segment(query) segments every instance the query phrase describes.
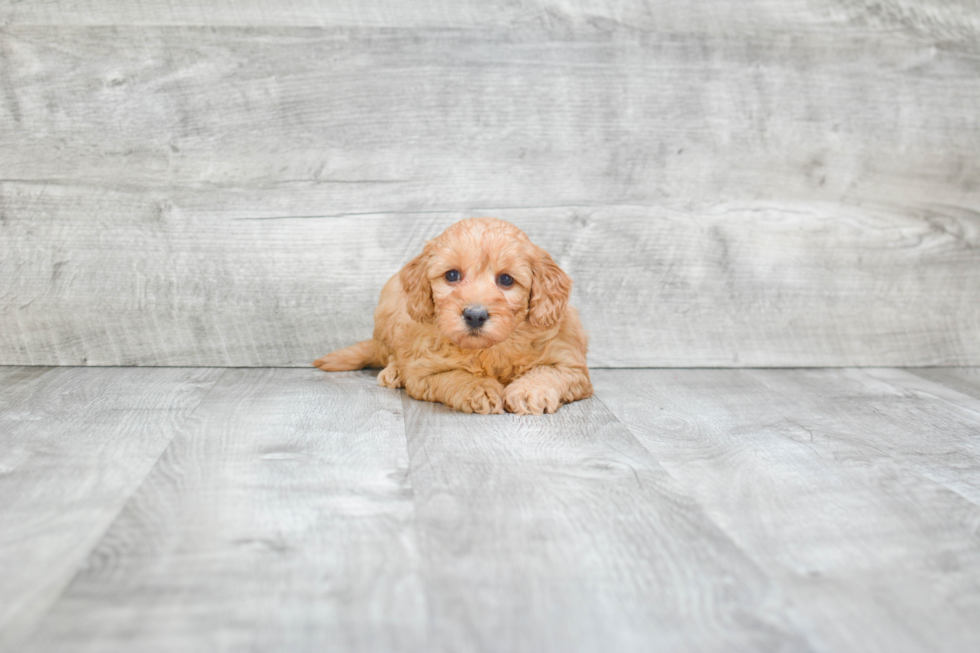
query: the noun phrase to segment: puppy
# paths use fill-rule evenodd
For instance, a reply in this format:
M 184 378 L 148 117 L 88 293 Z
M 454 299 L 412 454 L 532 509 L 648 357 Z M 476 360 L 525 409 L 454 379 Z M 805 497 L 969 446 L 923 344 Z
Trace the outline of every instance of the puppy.
M 376 311 L 374 337 L 318 359 L 313 365 L 325 371 L 357 370 L 366 367 L 384 367 L 377 380 L 381 386 L 404 389 L 415 399 L 440 402 L 466 413 L 499 413 L 538 414 L 555 412 L 560 405 L 593 395 L 586 362 L 587 338 L 575 310 L 568 305 L 572 281 L 547 252 L 532 243 L 522 231 L 506 222 L 488 217 L 462 220 L 425 245 L 423 251 L 385 284 Z

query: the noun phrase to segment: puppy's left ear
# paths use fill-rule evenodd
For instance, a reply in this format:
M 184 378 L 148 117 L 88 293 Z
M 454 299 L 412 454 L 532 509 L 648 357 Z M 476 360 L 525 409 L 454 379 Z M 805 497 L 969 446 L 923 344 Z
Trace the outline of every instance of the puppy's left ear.
M 554 326 L 559 321 L 567 306 L 573 281 L 554 261 L 548 253 L 536 245 L 532 245 L 535 251 L 532 263 L 532 281 L 530 293 L 528 319 L 533 326 L 548 328 Z
M 406 309 L 412 319 L 418 322 L 426 322 L 433 319 L 435 310 L 431 286 L 427 277 L 430 249 L 427 245 L 421 253 L 402 268 L 399 276 L 406 302 Z

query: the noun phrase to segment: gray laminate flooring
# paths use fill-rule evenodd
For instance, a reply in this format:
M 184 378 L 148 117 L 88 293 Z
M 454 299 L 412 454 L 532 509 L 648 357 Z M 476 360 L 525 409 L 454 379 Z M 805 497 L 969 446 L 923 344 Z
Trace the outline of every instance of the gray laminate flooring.
M 542 418 L 462 415 L 375 385 L 374 372 L 327 374 L 311 369 L 111 368 L 0 367 L 0 651 L 500 651 L 976 651 L 980 637 L 980 378 L 978 369 L 665 369 L 593 370 L 597 396 Z

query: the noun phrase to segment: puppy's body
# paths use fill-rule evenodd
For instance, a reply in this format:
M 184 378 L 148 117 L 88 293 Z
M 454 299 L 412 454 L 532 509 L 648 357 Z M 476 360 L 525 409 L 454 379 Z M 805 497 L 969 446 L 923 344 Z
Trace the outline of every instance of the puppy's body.
M 567 305 L 572 282 L 545 251 L 532 244 L 518 228 L 499 220 L 480 218 L 458 222 L 433 241 L 384 286 L 376 312 L 374 338 L 327 355 L 313 364 L 328 371 L 383 367 L 378 379 L 381 386 L 403 388 L 414 398 L 444 403 L 463 412 L 541 414 L 592 394 L 586 363 L 587 338 L 575 310 Z

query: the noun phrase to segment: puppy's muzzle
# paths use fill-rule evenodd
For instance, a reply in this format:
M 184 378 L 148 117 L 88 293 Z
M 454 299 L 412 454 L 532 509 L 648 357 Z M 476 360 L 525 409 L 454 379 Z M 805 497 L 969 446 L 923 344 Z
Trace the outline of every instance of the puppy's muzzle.
M 485 307 L 481 306 L 469 306 L 464 309 L 462 315 L 465 322 L 471 331 L 476 331 L 482 328 L 484 324 L 489 318 L 489 314 Z

